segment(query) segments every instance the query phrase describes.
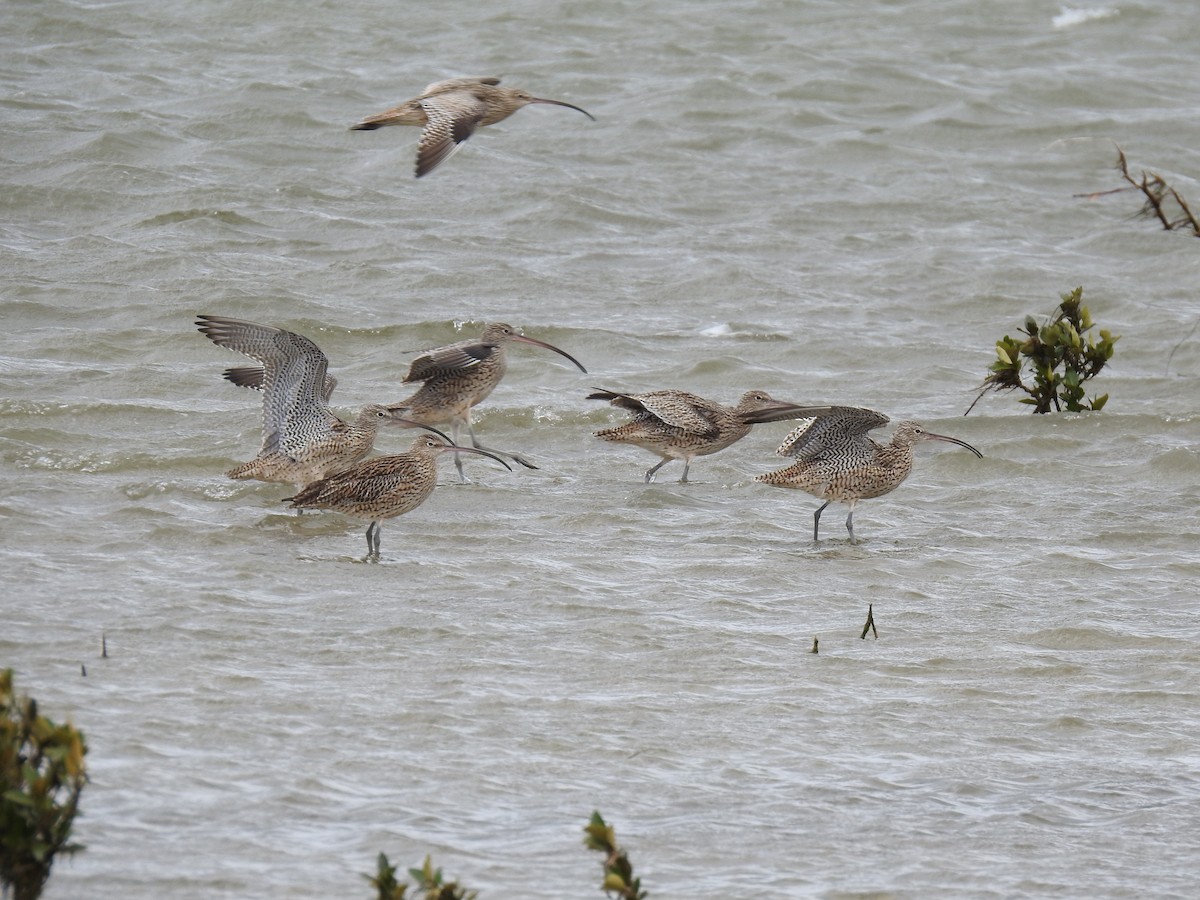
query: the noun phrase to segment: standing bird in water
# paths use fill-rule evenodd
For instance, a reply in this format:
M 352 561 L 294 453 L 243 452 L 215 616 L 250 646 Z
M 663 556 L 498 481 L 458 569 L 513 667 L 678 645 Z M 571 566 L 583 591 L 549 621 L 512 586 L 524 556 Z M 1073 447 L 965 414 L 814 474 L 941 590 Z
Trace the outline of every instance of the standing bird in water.
M 507 468 L 511 469 L 502 459 L 486 451 L 456 446 L 434 435 L 422 435 L 416 439 L 407 453 L 370 459 L 309 485 L 294 496 L 284 500 L 297 509 L 330 509 L 352 517 L 370 521 L 366 534 L 368 550 L 367 559 L 378 559 L 380 552 L 380 533 L 383 520 L 404 514 L 421 505 L 434 490 L 437 480 L 437 459 L 442 452 L 473 453 L 494 458 Z
M 846 521 L 851 543 L 856 543 L 852 523 L 854 507 L 859 500 L 879 497 L 892 491 L 908 477 L 913 467 L 913 445 L 924 440 L 944 441 L 962 446 L 982 459 L 982 453 L 962 440 L 929 432 L 913 421 L 900 422 L 888 444 L 880 444 L 868 436 L 868 432 L 887 423 L 889 417 L 872 410 L 853 407 L 831 406 L 791 432 L 777 450 L 778 455 L 794 457 L 796 461 L 784 469 L 756 476 L 755 481 L 774 486 L 803 490 L 826 501 L 814 514 L 814 540 L 818 540 L 820 515 L 834 501 L 848 504 L 850 511 Z
M 416 178 L 426 175 L 456 152 L 474 132 L 477 126 L 492 125 L 505 119 L 522 107 L 531 104 L 552 104 L 576 110 L 596 121 L 591 114 L 579 107 L 562 101 L 538 98 L 521 89 L 499 87 L 500 77 L 450 79 L 429 84 L 419 96 L 378 114 L 367 117 L 352 126 L 350 130 L 372 130 L 391 125 L 412 125 L 423 127 L 416 160 Z
M 427 425 L 450 424 L 453 441 L 458 444 L 461 428 L 466 426 L 474 447 L 494 453 L 500 452 L 481 446 L 475 436 L 471 422 L 471 409 L 490 394 L 505 374 L 507 364 L 506 351 L 509 344 L 515 342 L 530 344 L 550 350 L 568 359 L 585 374 L 587 370 L 571 355 L 548 343 L 519 334 L 509 324 L 493 323 L 487 325 L 480 339 L 463 341 L 425 352 L 411 363 L 403 383 L 423 382 L 421 388 L 412 396 L 391 406 L 392 413 L 408 420 Z M 538 467 L 516 454 L 503 453 L 519 464 L 531 469 Z M 456 457 L 456 463 L 461 479 L 466 481 L 460 458 Z
M 355 419 L 348 422 L 335 415 L 328 406 L 328 397 L 337 381 L 327 374 L 327 358 L 317 345 L 304 336 L 275 327 L 227 317 L 200 315 L 196 323 L 200 331 L 216 344 L 241 353 L 259 362 L 261 366 L 228 369 L 224 376 L 233 383 L 262 391 L 262 445 L 256 458 L 227 472 L 227 477 L 239 480 L 247 479 L 294 484 L 298 489 L 357 463 L 371 451 L 380 425 L 414 425 L 383 405 L 364 406 Z
M 636 394 L 629 394 L 597 388 L 587 399 L 607 400 L 613 405 L 634 412 L 634 418 L 624 425 L 596 432 L 595 436 L 607 441 L 634 444 L 660 456 L 662 460 L 645 472 L 644 481 L 650 483 L 659 469 L 672 459 L 683 459 L 684 467 L 680 483 L 686 483 L 691 461 L 696 457 L 716 453 L 746 436 L 754 424 L 806 417 L 813 414 L 813 408 L 775 400 L 763 391 L 746 392 L 735 407 L 727 407 L 684 391 L 668 390 Z

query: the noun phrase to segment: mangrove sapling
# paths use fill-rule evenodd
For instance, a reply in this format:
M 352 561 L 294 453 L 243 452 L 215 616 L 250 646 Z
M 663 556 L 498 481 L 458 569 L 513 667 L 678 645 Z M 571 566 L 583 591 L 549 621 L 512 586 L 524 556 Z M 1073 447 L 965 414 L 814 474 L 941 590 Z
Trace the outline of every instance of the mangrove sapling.
M 987 391 L 1021 390 L 1026 394 L 1019 402 L 1034 406 L 1034 412 L 1040 414 L 1064 410 L 1072 412 L 1102 410 L 1108 399 L 1108 394 L 1085 399 L 1084 383 L 1097 375 L 1113 356 L 1115 342 L 1120 339 L 1106 330 L 1098 330 L 1098 342 L 1090 333 L 1095 326 L 1087 307 L 1082 305 L 1082 286 L 1062 296 L 1060 304 L 1045 324 L 1039 326 L 1034 317 L 1028 316 L 1018 339 L 1006 335 L 996 343 L 997 361 L 993 363 L 978 395 L 963 415 L 967 415 Z M 1022 375 L 1027 364 L 1033 375 L 1032 385 Z

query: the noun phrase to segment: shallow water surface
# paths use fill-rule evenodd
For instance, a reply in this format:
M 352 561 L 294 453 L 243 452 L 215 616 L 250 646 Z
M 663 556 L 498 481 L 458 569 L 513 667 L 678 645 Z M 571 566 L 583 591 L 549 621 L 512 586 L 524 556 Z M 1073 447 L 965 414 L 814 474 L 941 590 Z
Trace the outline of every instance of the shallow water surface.
M 1114 143 L 1200 204 L 1196 17 L 1163 0 L 1068 10 L 1055 3 L 857 3 L 479 4 L 86 3 L 51 0 L 0 8 L 3 147 L 0 151 L 0 465 L 4 474 L 0 659 L 48 713 L 86 731 L 91 775 L 76 830 L 86 852 L 56 863 L 47 898 L 361 897 L 380 850 L 403 868 L 426 856 L 485 897 L 576 897 L 598 892 L 600 864 L 580 841 L 592 809 L 613 823 L 651 897 L 1190 897 L 1200 871 L 1200 630 L 1197 626 L 1200 420 L 1199 242 L 1137 217 L 1137 195 L 1076 196 L 1121 186 Z M 411 352 L 476 335 L 487 321 L 507 321 L 581 359 L 589 375 L 537 347 L 514 346 L 506 379 L 475 415 L 481 441 L 530 456 L 540 468 L 510 472 L 470 458 L 466 485 L 443 460 L 441 486 L 421 509 L 383 525 L 381 563 L 364 564 L 364 525 L 335 515 L 287 513 L 288 488 L 223 478 L 259 447 L 258 398 L 218 377 L 241 360 L 195 332 L 198 312 L 263 321 L 309 335 L 330 357 L 339 409 L 402 399 Z M 729 404 L 752 387 L 782 399 L 870 406 L 971 442 L 984 459 L 947 444 L 918 445 L 915 472 L 894 494 L 858 505 L 852 547 L 836 505 L 812 542 L 813 497 L 757 485 L 789 423 L 762 425 L 729 450 L 641 483 L 653 456 L 590 437 L 623 414 L 584 397 L 595 386 L 632 391 L 679 387 Z M 1094 391 L 1112 397 L 1103 413 L 1033 417 L 1010 396 L 989 396 L 963 418 L 1000 338 L 1080 284 L 1096 321 L 1122 336 Z M 485 73 L 596 115 L 536 105 L 478 133 L 432 176 L 412 178 L 417 129 L 348 132 L 347 126 L 440 78 Z M 413 434 L 387 430 L 377 449 L 398 453 Z M 879 637 L 858 637 L 870 606 Z

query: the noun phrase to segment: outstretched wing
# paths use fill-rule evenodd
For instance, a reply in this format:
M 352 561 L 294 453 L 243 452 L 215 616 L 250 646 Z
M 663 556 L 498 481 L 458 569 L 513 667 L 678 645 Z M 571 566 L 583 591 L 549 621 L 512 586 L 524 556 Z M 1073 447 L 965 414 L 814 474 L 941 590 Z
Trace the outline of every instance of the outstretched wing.
M 458 90 L 466 90 L 478 85 L 487 85 L 492 86 L 499 85 L 502 80 L 498 77 L 460 77 L 431 83 L 421 93 L 422 98 L 435 94 Z
M 265 374 L 264 368 L 258 366 L 252 367 L 231 367 L 223 373 L 224 378 L 235 385 L 255 390 L 262 390 Z M 338 382 L 337 378 L 328 373 L 325 378 L 323 394 L 325 402 L 329 402 Z
M 720 413 L 720 408 L 712 402 L 686 392 L 673 390 L 628 394 L 601 389 L 595 393 L 588 395 L 588 399 L 605 399 L 614 405 L 657 420 L 667 426 L 679 429 L 687 433 L 708 437 L 714 436 L 719 430 L 712 417 Z
M 888 417 L 876 411 L 863 408 L 832 406 L 827 414 L 805 420 L 786 437 L 776 452 L 782 456 L 793 457 L 799 461 L 809 461 L 837 456 L 840 460 L 859 461 L 866 464 L 874 459 L 874 446 L 867 433 L 887 423 Z
M 417 178 L 427 174 L 455 153 L 463 142 L 469 138 L 487 113 L 487 105 L 468 90 L 453 90 L 422 98 L 419 102 L 428 119 L 418 145 L 416 172 Z
M 262 367 L 261 389 L 263 394 L 263 439 L 260 455 L 279 452 L 293 458 L 313 441 L 325 436 L 340 420 L 329 410 L 324 398 L 327 370 L 327 358 L 313 342 L 304 336 L 275 327 L 231 318 L 200 315 L 196 324 L 200 331 L 217 344 L 239 352 L 259 362 Z

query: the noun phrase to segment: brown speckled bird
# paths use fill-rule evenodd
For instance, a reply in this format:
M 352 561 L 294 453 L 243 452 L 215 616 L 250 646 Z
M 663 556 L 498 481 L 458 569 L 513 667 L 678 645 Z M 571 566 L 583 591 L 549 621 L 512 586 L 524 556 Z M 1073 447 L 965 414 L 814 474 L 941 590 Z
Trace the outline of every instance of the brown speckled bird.
M 391 125 L 415 125 L 423 128 L 417 154 L 416 177 L 426 175 L 454 153 L 473 133 L 477 126 L 496 124 L 528 104 L 552 104 L 574 109 L 595 120 L 591 114 L 579 107 L 562 101 L 538 98 L 521 89 L 500 87 L 500 78 L 494 77 L 450 79 L 429 84 L 419 96 L 378 114 L 364 118 L 350 130 L 372 130 Z
M 695 457 L 714 454 L 748 435 L 752 425 L 812 415 L 812 408 L 775 400 L 763 391 L 750 391 L 744 394 L 735 407 L 728 407 L 681 390 L 667 390 L 635 394 L 623 393 L 599 388 L 586 399 L 608 400 L 612 405 L 634 412 L 634 418 L 622 426 L 595 432 L 595 436 L 607 441 L 634 444 L 663 458 L 645 473 L 644 481 L 650 483 L 659 469 L 672 459 L 683 459 L 684 467 L 680 483 L 686 483 L 691 462 Z
M 465 426 L 475 447 L 494 453 L 501 452 L 481 446 L 475 436 L 471 422 L 471 409 L 488 396 L 504 376 L 507 366 L 506 347 L 513 342 L 527 343 L 550 350 L 566 358 L 586 374 L 586 369 L 571 355 L 548 343 L 519 334 L 512 326 L 502 323 L 488 324 L 479 340 L 462 341 L 426 352 L 414 359 L 403 381 L 407 383 L 424 382 L 413 396 L 390 406 L 394 413 L 409 420 L 429 425 L 449 424 L 454 442 L 458 444 L 461 429 Z M 538 467 L 516 454 L 502 453 L 523 466 L 533 469 Z M 460 458 L 455 458 L 459 474 L 465 481 Z
M 889 443 L 882 445 L 869 437 L 868 432 L 887 423 L 888 417 L 874 410 L 852 407 L 832 406 L 792 430 L 777 451 L 778 455 L 795 457 L 796 461 L 784 469 L 756 476 L 755 480 L 768 485 L 802 490 L 826 501 L 814 514 L 814 540 L 818 540 L 820 515 L 834 501 L 848 504 L 850 510 L 846 521 L 851 543 L 856 543 L 852 523 L 853 512 L 857 501 L 889 494 L 907 478 L 913 467 L 913 445 L 926 439 L 955 443 L 982 458 L 980 451 L 962 440 L 929 432 L 915 422 L 905 421 L 898 424 Z
M 308 486 L 286 501 L 295 509 L 327 509 L 370 522 L 366 534 L 369 559 L 379 559 L 381 525 L 384 520 L 409 512 L 422 504 L 434 490 L 437 480 L 437 458 L 442 452 L 473 453 L 494 458 L 507 468 L 511 468 L 498 457 L 485 451 L 469 448 L 458 447 L 434 435 L 422 435 L 416 439 L 408 453 L 379 457 L 361 462 Z
M 231 382 L 262 391 L 263 442 L 256 458 L 228 471 L 226 477 L 292 484 L 299 488 L 353 465 L 371 452 L 380 425 L 415 425 L 382 404 L 364 407 L 349 423 L 331 412 L 326 399 L 332 390 L 326 371 L 328 359 L 309 338 L 275 327 L 226 317 L 201 315 L 196 323 L 200 331 L 218 345 L 237 351 L 260 362 L 262 366 L 228 370 L 225 375 Z

